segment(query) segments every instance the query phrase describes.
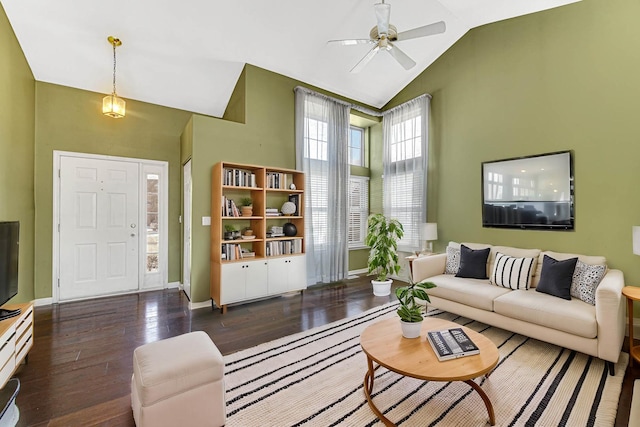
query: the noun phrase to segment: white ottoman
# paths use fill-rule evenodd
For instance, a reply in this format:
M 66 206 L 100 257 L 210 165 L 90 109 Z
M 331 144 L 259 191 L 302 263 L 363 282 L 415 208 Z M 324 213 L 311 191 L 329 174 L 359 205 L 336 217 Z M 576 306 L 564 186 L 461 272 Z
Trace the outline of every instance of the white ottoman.
M 131 398 L 134 419 L 137 427 L 188 426 L 224 426 L 226 419 L 224 373 L 224 363 L 221 353 L 205 332 L 198 331 L 143 345 L 135 349 L 133 356 L 133 370 Z

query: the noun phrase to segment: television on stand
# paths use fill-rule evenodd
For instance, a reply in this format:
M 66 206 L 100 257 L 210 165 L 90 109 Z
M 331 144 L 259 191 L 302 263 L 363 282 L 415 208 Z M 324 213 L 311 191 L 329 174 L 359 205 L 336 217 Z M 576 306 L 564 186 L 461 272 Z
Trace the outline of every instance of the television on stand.
M 1 307 L 18 293 L 18 269 L 19 247 L 19 221 L 0 221 L 0 321 L 20 314 L 20 309 L 12 310 Z

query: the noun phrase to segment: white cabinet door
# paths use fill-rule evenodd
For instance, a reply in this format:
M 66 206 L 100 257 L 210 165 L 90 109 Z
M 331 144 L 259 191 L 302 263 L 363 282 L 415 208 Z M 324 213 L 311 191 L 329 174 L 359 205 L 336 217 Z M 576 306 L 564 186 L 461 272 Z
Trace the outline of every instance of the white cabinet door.
M 241 301 L 245 299 L 246 291 L 246 274 L 245 263 L 230 263 L 222 265 L 221 272 L 221 288 L 220 305 L 224 305 L 229 303 Z
M 269 294 L 273 295 L 297 290 L 306 289 L 306 260 L 304 256 L 294 256 L 290 257 L 269 259 L 269 270 L 268 274 L 269 280 Z
M 276 258 L 268 260 L 268 292 L 270 295 L 274 295 L 288 292 L 288 258 Z
M 263 297 L 268 294 L 268 271 L 266 259 L 246 262 L 236 262 L 222 265 L 221 284 L 221 305 L 256 298 Z
M 246 298 L 249 299 L 263 297 L 268 295 L 268 268 L 266 260 L 260 260 L 258 261 L 253 261 L 242 264 L 245 265 L 246 289 Z
M 289 257 L 288 270 L 288 290 L 301 290 L 307 288 L 306 281 L 306 256 L 295 256 L 290 258 Z

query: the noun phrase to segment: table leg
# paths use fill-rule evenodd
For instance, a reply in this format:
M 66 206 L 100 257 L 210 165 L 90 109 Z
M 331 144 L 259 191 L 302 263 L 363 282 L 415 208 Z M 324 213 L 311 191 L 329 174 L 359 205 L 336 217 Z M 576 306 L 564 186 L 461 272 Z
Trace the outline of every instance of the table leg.
M 366 374 L 365 377 L 365 388 L 366 388 L 369 395 L 371 395 L 373 387 L 374 379 L 375 375 L 374 374 L 373 361 L 369 358 L 367 358 L 368 369 Z
M 629 333 L 629 352 L 631 356 L 634 343 L 633 332 L 633 301 L 631 298 L 627 298 L 628 303 Z M 630 361 L 630 367 L 633 368 L 634 358 L 632 355 L 629 359 Z
M 373 386 L 376 367 L 374 370 L 373 361 L 367 355 L 367 360 L 368 368 L 367 372 L 364 378 L 364 385 L 363 390 L 368 403 L 371 409 L 374 413 L 383 423 L 387 427 L 395 427 L 395 425 L 382 414 L 374 404 L 371 397 Z
M 472 380 L 466 380 L 465 383 L 469 384 L 473 388 L 474 388 L 481 397 L 486 405 L 490 421 L 490 425 L 495 426 L 495 416 L 494 412 L 493 407 L 489 398 L 479 385 Z

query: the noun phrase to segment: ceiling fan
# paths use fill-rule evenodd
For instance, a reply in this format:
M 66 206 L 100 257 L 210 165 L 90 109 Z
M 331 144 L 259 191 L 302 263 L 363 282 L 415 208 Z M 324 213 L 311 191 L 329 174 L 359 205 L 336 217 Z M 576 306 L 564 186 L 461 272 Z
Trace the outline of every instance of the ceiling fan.
M 380 3 L 374 4 L 375 12 L 378 24 L 371 29 L 369 39 L 359 39 L 331 40 L 327 43 L 345 45 L 368 44 L 373 45 L 372 49 L 349 71 L 355 73 L 361 71 L 368 62 L 380 51 L 386 51 L 393 57 L 407 70 L 416 65 L 414 61 L 395 45 L 392 42 L 400 41 L 439 34 L 445 32 L 446 28 L 445 22 L 441 21 L 398 33 L 396 27 L 389 23 L 390 17 L 390 4 L 386 4 L 384 0 Z

